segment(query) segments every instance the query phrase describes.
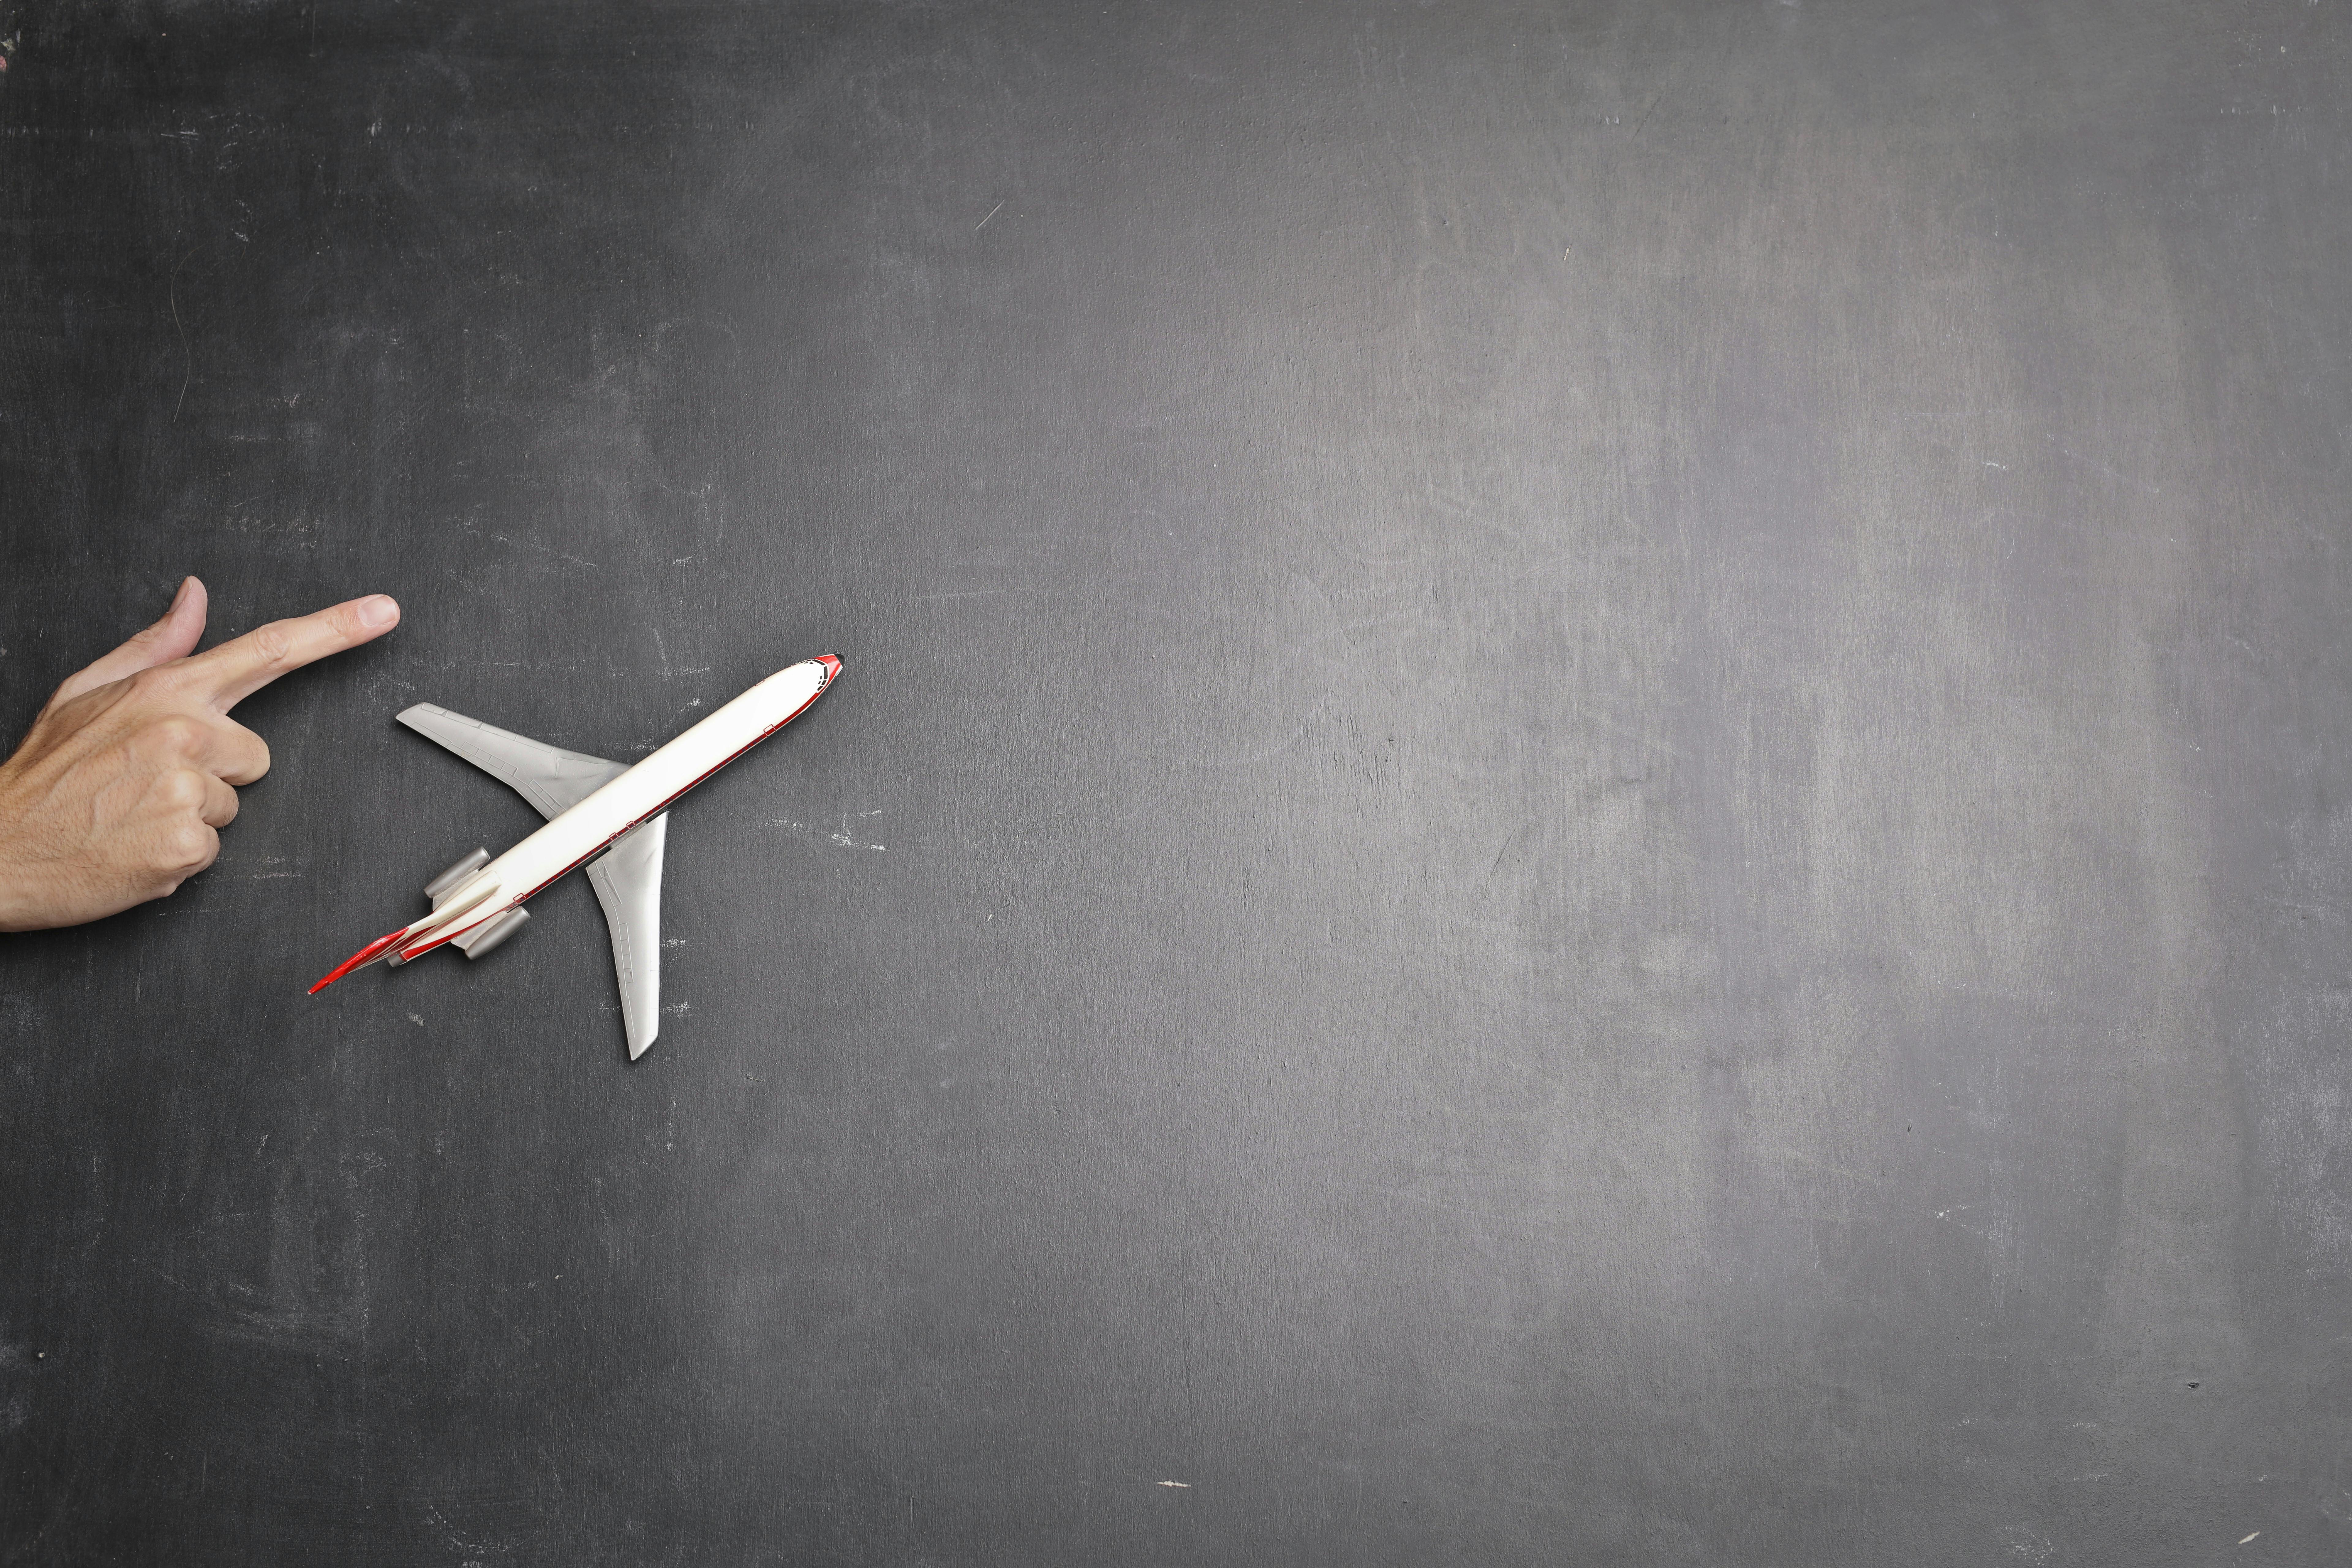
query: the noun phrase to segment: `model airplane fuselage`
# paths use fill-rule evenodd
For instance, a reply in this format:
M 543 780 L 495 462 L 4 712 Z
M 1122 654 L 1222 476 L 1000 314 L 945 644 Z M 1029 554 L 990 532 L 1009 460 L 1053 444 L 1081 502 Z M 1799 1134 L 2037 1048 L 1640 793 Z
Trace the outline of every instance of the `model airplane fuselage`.
M 370 943 L 312 986 L 311 993 L 379 960 L 400 964 L 447 943 L 477 958 L 516 933 L 529 918 L 520 905 L 563 876 L 602 855 L 589 870 L 610 928 L 632 1060 L 651 1044 L 658 1026 L 658 900 L 667 808 L 677 798 L 797 717 L 828 688 L 842 666 L 829 654 L 789 668 L 754 686 L 633 766 L 551 747 L 425 703 L 401 712 L 401 721 L 512 785 L 549 818 L 546 825 L 496 858 L 476 849 L 425 887 L 435 907 L 428 916 Z

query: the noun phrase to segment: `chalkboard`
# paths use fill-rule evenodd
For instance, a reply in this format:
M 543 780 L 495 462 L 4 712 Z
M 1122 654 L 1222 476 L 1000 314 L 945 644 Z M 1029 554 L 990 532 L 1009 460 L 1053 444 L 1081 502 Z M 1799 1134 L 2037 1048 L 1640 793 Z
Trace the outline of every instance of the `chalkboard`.
M 217 637 L 373 590 L 405 606 L 396 634 L 282 681 L 238 710 L 275 751 L 215 865 L 167 900 L 85 928 L 0 939 L 0 1561 L 10 1563 L 1651 1564 L 2324 1563 L 2352 1555 L 2352 46 L 2334 3 L 1716 3 L 553 5 L 12 2 L 0 16 L 0 724 L 18 735 L 53 686 L 205 578 Z M 414 701 L 627 762 L 775 668 L 823 652 L 845 674 L 806 717 L 679 805 L 667 838 L 660 1043 L 630 1064 L 599 910 L 575 877 L 500 951 L 304 987 L 364 941 L 421 913 L 428 878 L 537 821 L 521 799 L 393 721 Z

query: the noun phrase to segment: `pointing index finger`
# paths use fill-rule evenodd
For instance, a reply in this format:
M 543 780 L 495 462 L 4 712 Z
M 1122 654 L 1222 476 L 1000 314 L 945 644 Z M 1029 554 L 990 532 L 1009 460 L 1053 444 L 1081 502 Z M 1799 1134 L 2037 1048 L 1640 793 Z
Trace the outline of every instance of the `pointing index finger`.
M 183 668 L 191 685 L 209 689 L 213 704 L 224 712 L 282 675 L 335 653 L 373 639 L 396 626 L 401 611 L 389 596 L 375 595 L 341 604 L 304 616 L 272 622 L 186 660 Z

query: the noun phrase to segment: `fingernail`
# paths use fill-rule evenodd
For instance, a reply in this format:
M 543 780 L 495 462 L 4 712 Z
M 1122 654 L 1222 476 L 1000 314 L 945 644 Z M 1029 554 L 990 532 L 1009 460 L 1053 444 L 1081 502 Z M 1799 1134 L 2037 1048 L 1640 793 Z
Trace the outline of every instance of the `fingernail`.
M 379 630 L 388 627 L 396 622 L 400 612 L 396 604 L 390 596 L 376 595 L 362 600 L 356 607 L 356 615 L 362 625 L 369 629 Z

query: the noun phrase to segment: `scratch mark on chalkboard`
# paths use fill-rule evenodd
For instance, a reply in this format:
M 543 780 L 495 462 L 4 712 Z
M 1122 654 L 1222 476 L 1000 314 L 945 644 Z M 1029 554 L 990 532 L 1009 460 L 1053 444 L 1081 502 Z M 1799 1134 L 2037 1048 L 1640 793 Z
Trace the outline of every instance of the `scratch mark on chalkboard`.
M 2258 1538 L 2261 1532 L 2257 1531 L 2249 1534 L 2238 1542 L 2237 1545 L 2242 1546 L 2249 1543 Z
M 534 541 L 511 539 L 505 535 L 490 534 L 490 538 L 499 542 L 511 544 L 519 544 L 551 555 L 566 563 L 593 569 L 596 568 L 598 563 L 557 550 Z
M 425 1511 L 426 1522 L 453 1548 L 469 1553 L 502 1554 L 512 1550 L 513 1542 L 491 1536 L 470 1539 L 460 1534 L 438 1509 L 428 1505 Z
M 979 232 L 1003 207 L 1005 202 L 1000 201 L 975 226 L 974 233 Z
M 592 569 L 598 569 L 599 563 L 561 551 L 535 540 L 516 538 L 495 532 L 488 532 L 484 535 L 493 542 L 511 546 L 519 546 L 549 555 L 568 563 Z M 467 520 L 460 525 L 468 532 L 483 532 L 478 523 Z
M 175 288 L 177 272 L 194 252 L 193 247 L 173 267 L 167 279 L 167 298 L 184 353 L 184 378 L 175 405 L 173 418 L 174 425 L 179 416 L 192 376 L 193 367 L 192 349 L 177 306 Z
M 1182 1489 L 1193 1489 L 1191 1483 L 1171 1479 L 1163 1479 L 1155 1483 L 1161 1488 Z
M 1007 587 L 1002 588 L 951 591 L 911 595 L 914 602 L 996 596 L 1017 594 L 1035 593 L 1043 590 L 1032 587 Z
M 1758 1151 L 1761 1156 L 1819 1170 L 1850 1181 L 1876 1184 L 1885 1178 L 1851 1169 L 1797 1150 L 1786 1148 L 1767 1148 Z M 1937 1216 L 1943 1219 L 1944 1214 L 1954 1211 L 1945 1211 Z
M 1411 1203 L 1448 1213 L 1499 1224 L 1553 1229 L 1573 1223 L 1568 1218 L 1539 1215 L 1513 1215 L 1453 1204 L 1398 1188 L 1370 1184 L 1311 1177 L 1304 1178 L 1309 1185 L 1358 1192 L 1397 1201 Z
M 1268 760 L 1290 749 L 1307 733 L 1307 725 L 1303 721 L 1294 727 L 1286 737 L 1271 746 L 1243 756 L 1233 758 L 1211 758 L 1190 763 L 1195 766 L 1223 768 L 1249 765 Z
M 1433 487 L 1426 493 L 1427 501 L 1439 510 L 1496 531 L 1517 543 L 1524 540 L 1524 529 L 1476 509 L 1465 500 L 1441 492 Z
M 2114 481 L 2132 488 L 2150 496 L 2161 496 L 2160 488 L 2121 473 L 2109 465 L 2095 458 L 2075 452 L 2053 435 L 2048 437 L 2063 457 L 2091 468 Z

